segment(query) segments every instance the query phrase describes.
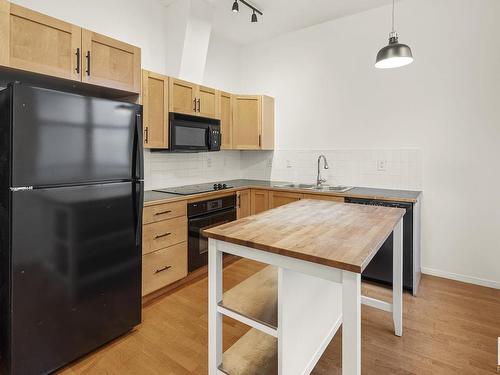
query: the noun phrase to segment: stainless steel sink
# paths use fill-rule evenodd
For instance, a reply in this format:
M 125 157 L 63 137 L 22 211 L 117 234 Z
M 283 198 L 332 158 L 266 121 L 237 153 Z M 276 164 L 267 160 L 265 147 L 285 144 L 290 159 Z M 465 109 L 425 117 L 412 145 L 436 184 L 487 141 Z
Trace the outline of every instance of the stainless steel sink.
M 308 190 L 312 190 L 328 192 L 336 192 L 341 193 L 346 192 L 352 189 L 354 187 L 346 186 L 335 186 L 325 185 L 319 186 L 319 187 L 313 184 L 282 184 L 280 185 L 276 185 L 273 187 L 282 188 L 301 189 Z
M 346 192 L 354 188 L 350 186 L 332 186 L 324 185 L 319 187 L 315 186 L 314 185 L 313 190 L 321 191 L 325 191 L 336 192 L 341 193 Z
M 280 185 L 275 185 L 275 187 L 280 188 L 287 188 L 304 189 L 314 189 L 315 187 L 315 185 L 311 184 L 284 184 Z

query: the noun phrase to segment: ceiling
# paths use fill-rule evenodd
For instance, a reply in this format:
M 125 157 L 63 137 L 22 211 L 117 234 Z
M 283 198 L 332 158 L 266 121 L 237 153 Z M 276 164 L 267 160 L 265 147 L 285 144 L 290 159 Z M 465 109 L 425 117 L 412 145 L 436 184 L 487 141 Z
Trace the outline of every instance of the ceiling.
M 213 31 L 216 34 L 239 44 L 247 44 L 263 40 L 330 20 L 357 13 L 392 3 L 392 0 L 264 0 L 247 1 L 263 12 L 265 16 L 259 16 L 259 23 L 250 23 L 251 10 L 240 3 L 240 13 L 232 13 L 231 8 L 234 0 L 208 0 L 215 8 Z M 165 6 L 176 0 L 160 0 Z

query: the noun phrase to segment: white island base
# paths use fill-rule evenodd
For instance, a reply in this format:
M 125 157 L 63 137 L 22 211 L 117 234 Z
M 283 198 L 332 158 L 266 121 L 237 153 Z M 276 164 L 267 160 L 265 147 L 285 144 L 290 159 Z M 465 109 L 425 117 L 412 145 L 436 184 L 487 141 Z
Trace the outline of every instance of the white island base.
M 342 324 L 342 374 L 347 375 L 361 375 L 361 303 L 392 313 L 396 336 L 402 336 L 402 219 L 394 229 L 393 302 L 389 303 L 361 296 L 361 274 L 356 273 L 211 238 L 209 240 L 209 375 L 226 374 L 230 375 L 265 374 L 294 375 L 309 374 L 313 369 L 338 329 Z M 222 253 L 232 254 L 273 266 L 251 277 L 223 295 L 222 282 Z M 222 315 L 228 316 L 252 327 L 250 331 L 223 354 L 222 347 Z

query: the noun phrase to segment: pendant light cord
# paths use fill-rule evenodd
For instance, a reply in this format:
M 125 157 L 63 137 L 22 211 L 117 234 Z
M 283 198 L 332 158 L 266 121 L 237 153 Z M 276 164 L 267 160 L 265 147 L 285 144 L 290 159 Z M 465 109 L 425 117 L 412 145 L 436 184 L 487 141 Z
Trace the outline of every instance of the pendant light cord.
M 395 0 L 393 0 L 392 18 L 392 31 L 394 34 L 395 30 Z

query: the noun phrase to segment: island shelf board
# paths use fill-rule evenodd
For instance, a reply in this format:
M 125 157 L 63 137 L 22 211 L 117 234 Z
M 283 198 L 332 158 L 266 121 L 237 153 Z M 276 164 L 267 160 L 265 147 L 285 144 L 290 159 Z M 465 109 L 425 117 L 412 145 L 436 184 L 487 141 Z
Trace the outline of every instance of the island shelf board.
M 250 329 L 247 333 L 240 338 L 237 342 L 224 352 L 223 357 L 223 361 L 219 368 L 220 373 L 227 375 L 273 375 L 278 374 L 278 346 L 277 339 L 255 329 Z
M 278 322 L 278 269 L 272 266 L 268 266 L 263 269 L 224 293 L 222 301 L 219 306 L 276 330 Z

